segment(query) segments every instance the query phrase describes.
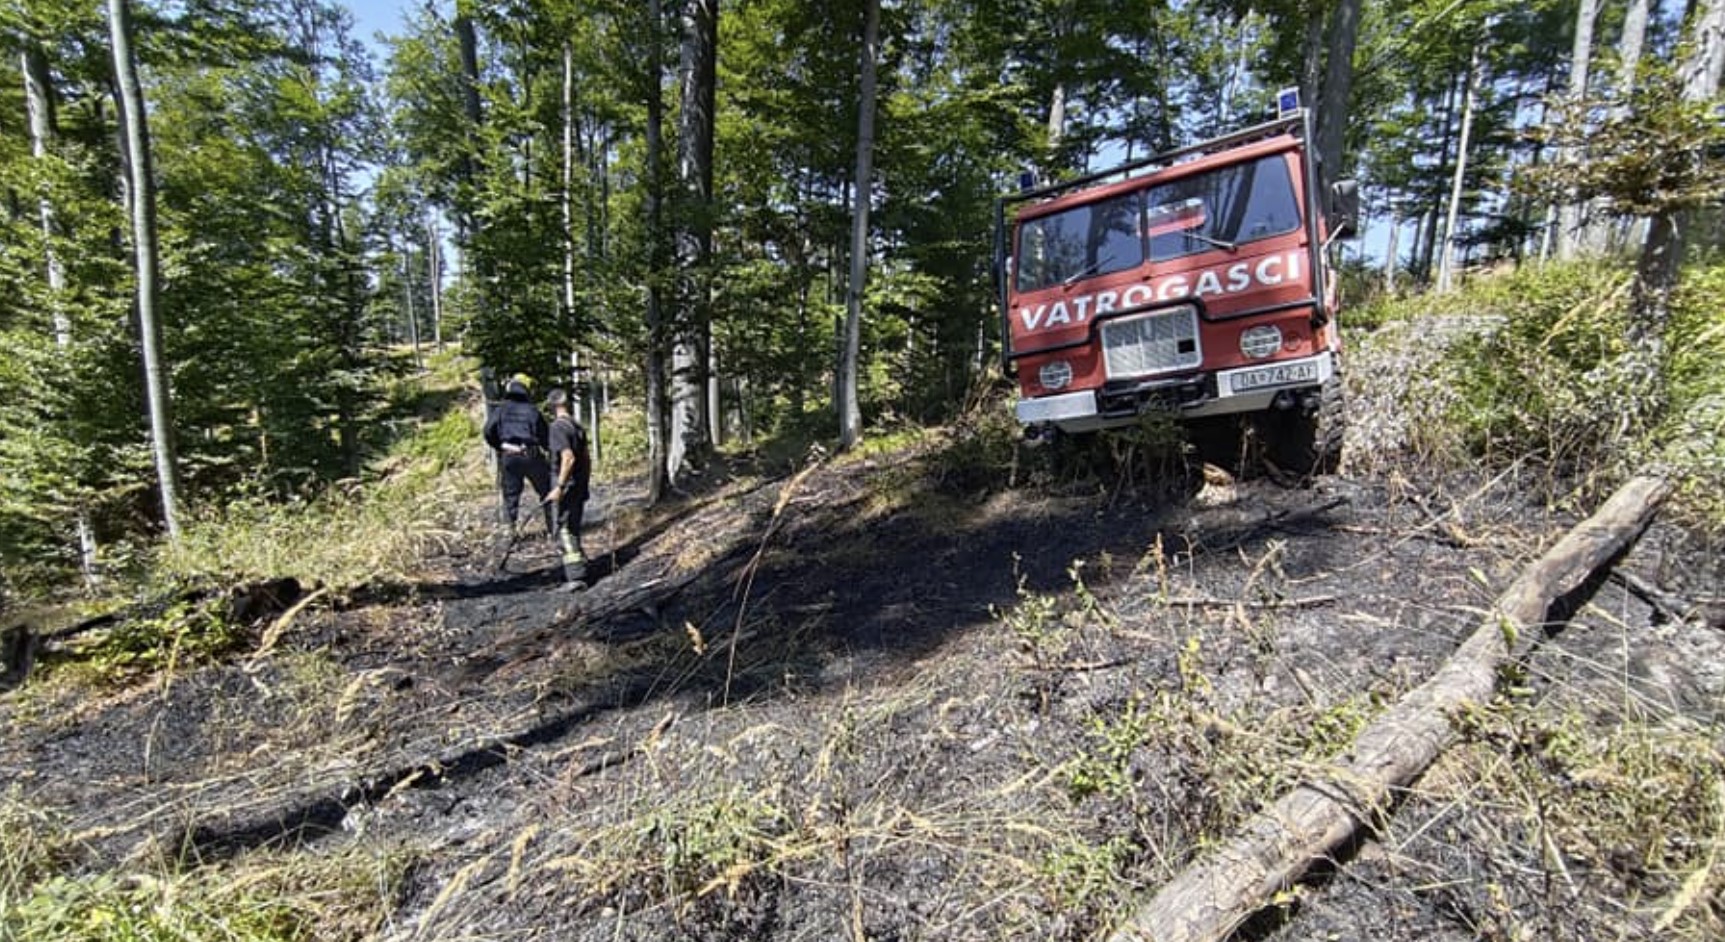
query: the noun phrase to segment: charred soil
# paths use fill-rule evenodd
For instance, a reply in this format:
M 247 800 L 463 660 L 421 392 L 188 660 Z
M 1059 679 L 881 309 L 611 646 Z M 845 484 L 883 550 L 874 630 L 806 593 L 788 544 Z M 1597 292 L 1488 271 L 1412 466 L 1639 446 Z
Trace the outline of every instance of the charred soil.
M 1526 496 L 1513 476 L 1412 482 L 1399 470 L 1293 488 L 1177 469 L 1160 479 L 1073 482 L 1015 467 L 1016 485 L 980 489 L 955 471 L 952 440 L 889 456 L 819 462 L 775 478 L 713 472 L 700 492 L 650 512 L 627 482 L 598 488 L 586 532 L 592 587 L 564 593 L 550 541 L 527 539 L 502 573 L 479 507 L 466 509 L 469 549 L 427 559 L 416 581 L 279 603 L 242 621 L 235 643 L 193 667 L 171 662 L 96 694 L 71 684 L 33 683 L 0 699 L 6 796 L 62 829 L 63 874 L 223 872 L 265 855 L 311 863 L 357 853 L 394 860 L 377 919 L 354 934 L 393 939 L 987 940 L 1100 938 L 1154 888 L 1260 808 L 1444 660 L 1502 586 L 1577 516 Z M 1725 664 L 1713 551 L 1683 531 L 1657 524 L 1464 724 L 1463 738 L 1334 873 L 1291 892 L 1247 934 L 1272 939 L 1703 938 L 1725 932 L 1716 857 L 1725 828 L 1721 725 Z

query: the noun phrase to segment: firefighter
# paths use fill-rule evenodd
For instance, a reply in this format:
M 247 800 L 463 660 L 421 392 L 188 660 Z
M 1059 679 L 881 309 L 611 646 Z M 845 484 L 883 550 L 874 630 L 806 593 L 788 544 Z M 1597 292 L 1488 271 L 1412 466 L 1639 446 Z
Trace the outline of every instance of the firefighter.
M 547 394 L 546 405 L 554 415 L 549 434 L 550 450 L 554 481 L 551 497 L 557 511 L 557 533 L 562 553 L 565 590 L 578 591 L 586 588 L 586 562 L 580 541 L 580 530 L 585 504 L 590 495 L 590 459 L 586 432 L 572 415 L 568 395 L 564 390 L 554 388 Z
M 547 534 L 553 531 L 553 510 L 549 503 L 549 468 L 546 457 L 550 429 L 544 417 L 530 400 L 527 377 L 518 374 L 507 383 L 503 401 L 487 421 L 483 434 L 485 440 L 498 454 L 501 466 L 503 514 L 508 526 L 508 536 L 513 538 L 524 480 L 530 482 L 544 509 Z

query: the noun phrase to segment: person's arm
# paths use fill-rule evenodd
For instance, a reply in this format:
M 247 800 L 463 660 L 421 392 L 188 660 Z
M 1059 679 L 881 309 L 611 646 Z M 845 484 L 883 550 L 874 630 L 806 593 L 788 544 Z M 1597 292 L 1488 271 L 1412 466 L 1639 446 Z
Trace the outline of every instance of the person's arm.
M 576 465 L 575 453 L 569 448 L 565 448 L 559 452 L 559 465 L 554 484 L 554 491 L 560 496 L 562 489 L 571 483 Z

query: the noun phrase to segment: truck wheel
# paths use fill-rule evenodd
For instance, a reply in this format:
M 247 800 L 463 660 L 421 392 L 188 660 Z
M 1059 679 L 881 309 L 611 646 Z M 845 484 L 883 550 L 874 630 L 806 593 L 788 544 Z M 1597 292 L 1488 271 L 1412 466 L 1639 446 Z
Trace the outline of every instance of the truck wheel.
M 1333 376 L 1321 386 L 1317 405 L 1264 414 L 1259 421 L 1260 435 L 1264 445 L 1265 457 L 1274 477 L 1291 477 L 1303 482 L 1316 475 L 1334 473 L 1340 460 L 1346 421 L 1344 397 L 1340 376 Z

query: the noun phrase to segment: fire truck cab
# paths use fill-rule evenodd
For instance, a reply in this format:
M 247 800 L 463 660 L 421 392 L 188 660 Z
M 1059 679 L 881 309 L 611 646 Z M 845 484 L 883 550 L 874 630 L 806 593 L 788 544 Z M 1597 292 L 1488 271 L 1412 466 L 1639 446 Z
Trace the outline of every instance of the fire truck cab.
M 1132 424 L 1145 412 L 1161 409 L 1185 421 L 1217 417 L 1250 418 L 1278 468 L 1302 475 L 1333 467 L 1341 434 L 1340 337 L 1336 322 L 1336 280 L 1326 257 L 1330 241 L 1354 227 L 1358 199 L 1351 180 L 1324 189 L 1315 164 L 1309 111 L 1294 106 L 1273 122 L 1057 184 L 1027 189 L 997 200 L 995 244 L 1005 367 L 1019 382 L 1016 416 L 1030 434 L 1079 433 Z

